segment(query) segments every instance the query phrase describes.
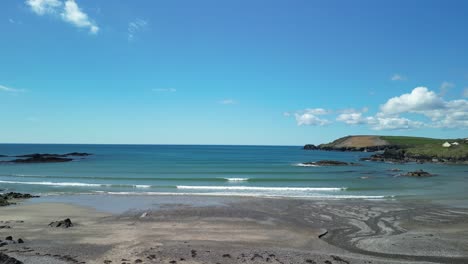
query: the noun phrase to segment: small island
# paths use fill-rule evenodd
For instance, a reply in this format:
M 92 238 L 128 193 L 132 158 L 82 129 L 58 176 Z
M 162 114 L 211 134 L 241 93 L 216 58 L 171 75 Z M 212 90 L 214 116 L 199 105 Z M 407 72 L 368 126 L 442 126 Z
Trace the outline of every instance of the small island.
M 459 163 L 468 164 L 468 139 L 439 139 L 419 137 L 393 136 L 380 136 L 366 135 L 364 136 L 349 136 L 338 139 L 330 143 L 318 145 L 318 146 L 308 144 L 304 146 L 305 150 L 345 151 L 377 152 L 369 157 L 361 158 L 364 161 L 371 161 L 401 163 L 413 162 L 422 163 Z

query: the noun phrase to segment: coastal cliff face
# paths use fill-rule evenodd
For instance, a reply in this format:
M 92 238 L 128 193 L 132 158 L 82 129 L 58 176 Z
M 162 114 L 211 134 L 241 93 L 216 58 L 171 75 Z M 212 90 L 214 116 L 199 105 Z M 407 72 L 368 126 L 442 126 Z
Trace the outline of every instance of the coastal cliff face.
M 443 163 L 447 162 L 454 163 L 468 163 L 468 141 L 465 139 L 437 139 L 417 137 L 376 136 L 347 136 L 326 144 L 321 144 L 317 146 L 308 144 L 304 146 L 305 150 L 349 151 L 377 152 L 381 152 L 361 160 L 388 162 L 422 162 Z

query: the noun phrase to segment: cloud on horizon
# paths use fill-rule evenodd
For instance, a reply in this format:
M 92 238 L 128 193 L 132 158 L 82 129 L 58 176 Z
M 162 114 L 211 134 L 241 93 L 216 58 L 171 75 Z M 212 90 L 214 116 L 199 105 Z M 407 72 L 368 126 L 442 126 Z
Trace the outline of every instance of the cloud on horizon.
M 91 34 L 98 34 L 99 28 L 95 22 L 90 19 L 86 13 L 85 14 L 74 0 L 67 0 L 63 2 L 59 0 L 26 0 L 25 2 L 35 14 L 42 16 L 43 15 L 49 15 L 53 16 L 60 17 L 63 21 L 73 25 L 79 28 L 87 28 Z
M 296 123 L 300 126 L 304 125 L 321 126 L 333 123 L 330 115 L 338 113 L 334 120 L 349 125 L 366 125 L 373 130 L 400 130 L 415 129 L 424 127 L 439 128 L 468 128 L 468 100 L 462 99 L 451 100 L 449 101 L 445 100 L 439 95 L 425 87 L 416 87 L 409 93 L 404 94 L 388 99 L 385 103 L 381 105 L 379 111 L 374 115 L 365 115 L 368 109 L 364 108 L 360 110 L 348 109 L 336 112 L 319 108 L 301 110 L 295 113 Z M 411 116 L 411 118 L 417 117 L 417 120 L 410 119 L 407 115 Z M 468 93 L 465 89 L 464 96 Z

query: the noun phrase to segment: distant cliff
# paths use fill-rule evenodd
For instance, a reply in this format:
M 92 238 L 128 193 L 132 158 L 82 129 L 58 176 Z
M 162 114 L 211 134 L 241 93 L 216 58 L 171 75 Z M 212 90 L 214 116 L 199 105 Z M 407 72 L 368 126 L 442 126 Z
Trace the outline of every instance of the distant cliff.
M 418 137 L 390 136 L 380 136 L 366 135 L 364 136 L 349 136 L 338 139 L 330 143 L 325 144 L 321 144 L 317 146 L 308 144 L 303 147 L 307 150 L 347 151 L 359 151 L 370 152 L 381 151 L 382 153 L 375 154 L 363 160 L 390 162 L 428 162 L 441 163 L 445 162 L 460 163 L 468 163 L 468 139 L 438 139 Z

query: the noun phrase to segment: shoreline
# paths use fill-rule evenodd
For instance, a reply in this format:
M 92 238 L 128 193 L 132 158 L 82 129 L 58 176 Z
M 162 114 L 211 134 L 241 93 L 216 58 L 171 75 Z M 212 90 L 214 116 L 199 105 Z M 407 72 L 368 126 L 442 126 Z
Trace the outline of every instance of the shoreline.
M 328 263 L 402 263 L 420 262 L 453 263 L 468 263 L 468 229 L 468 210 L 426 203 L 416 203 L 405 201 L 331 200 L 324 201 L 292 199 L 280 199 L 241 197 L 183 197 L 179 196 L 137 197 L 124 196 L 120 198 L 110 197 L 108 201 L 103 201 L 101 196 L 87 197 L 94 207 L 76 204 L 61 197 L 55 197 L 58 202 L 52 203 L 38 200 L 0 208 L 0 221 L 24 221 L 24 223 L 12 223 L 10 229 L 0 229 L 0 239 L 7 235 L 23 238 L 27 243 L 0 247 L 0 251 L 18 259 L 39 261 L 26 263 L 71 263 L 63 260 L 64 256 L 73 256 L 78 262 L 99 263 L 110 260 L 114 263 L 122 263 L 121 259 L 127 259 L 134 263 L 138 258 L 144 263 L 229 263 L 315 263 Z M 47 223 L 69 217 L 77 225 L 68 229 L 50 229 Z M 126 202 L 127 209 L 108 212 L 96 209 L 99 202 L 105 207 L 111 201 L 121 204 Z M 197 251 L 196 256 L 192 257 L 192 250 Z M 50 258 L 60 262 L 51 262 Z M 38 262 L 46 259 L 50 262 Z

